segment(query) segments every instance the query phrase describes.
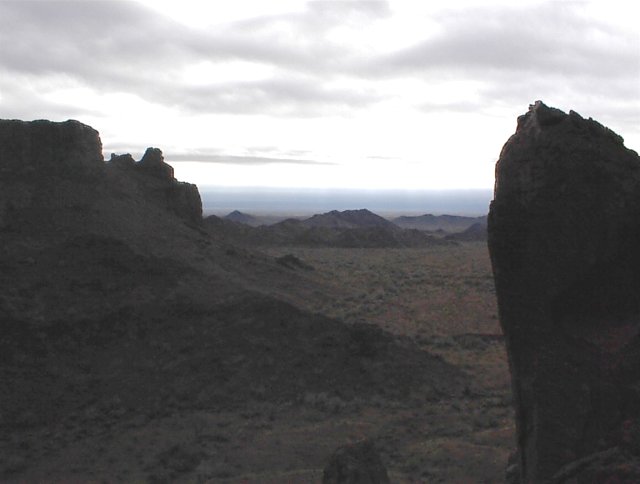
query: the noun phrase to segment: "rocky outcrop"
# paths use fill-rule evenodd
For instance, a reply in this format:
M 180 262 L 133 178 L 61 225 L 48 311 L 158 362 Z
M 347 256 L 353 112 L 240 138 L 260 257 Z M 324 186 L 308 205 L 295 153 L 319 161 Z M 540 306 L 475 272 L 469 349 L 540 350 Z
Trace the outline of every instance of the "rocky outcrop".
M 0 120 L 0 230 L 24 223 L 24 218 L 33 218 L 34 213 L 42 213 L 45 208 L 65 206 L 76 206 L 80 203 L 76 191 L 70 189 L 69 185 L 75 185 L 80 180 L 94 182 L 103 173 L 104 167 L 101 142 L 97 131 L 92 128 L 77 121 L 71 120 L 59 123 L 43 120 L 28 122 L 17 120 Z
M 108 201 L 114 198 L 125 198 L 135 205 L 135 200 L 145 200 L 137 206 L 151 203 L 168 210 L 191 223 L 200 223 L 202 216 L 202 204 L 196 185 L 179 182 L 174 178 L 173 168 L 165 162 L 159 148 L 149 148 L 138 163 L 129 155 L 113 155 L 107 164 L 103 160 L 101 138 L 96 130 L 77 121 L 54 122 L 42 120 L 28 122 L 17 120 L 0 120 L 0 230 L 16 230 L 27 225 L 59 227 L 61 220 L 53 221 L 51 217 L 62 219 L 63 225 L 86 224 L 97 206 L 107 207 L 114 206 Z
M 29 122 L 17 120 L 0 120 L 0 180 L 13 180 L 26 177 L 32 178 L 53 175 L 68 177 L 82 176 L 101 168 L 103 159 L 101 142 L 98 132 L 91 127 L 74 120 L 57 123 L 45 120 L 38 120 Z
M 601 466 L 597 479 L 629 479 L 640 479 L 640 473 L 633 467 L 637 446 L 629 445 L 628 428 L 638 428 L 640 401 L 640 157 L 624 146 L 622 138 L 592 119 L 585 119 L 575 112 L 566 113 L 537 102 L 518 121 L 516 133 L 506 143 L 497 162 L 495 192 L 488 221 L 489 241 L 501 321 L 507 345 L 516 407 L 520 482 L 545 482 L 558 473 L 554 482 L 593 482 L 577 462 L 595 462 L 590 456 L 616 455 L 617 460 L 626 459 L 630 465 Z
M 335 451 L 324 470 L 322 484 L 385 484 L 390 482 L 387 471 L 371 441 L 366 440 L 341 447 Z
M 126 176 L 134 178 L 137 182 L 137 189 L 143 193 L 187 221 L 195 223 L 200 223 L 202 219 L 202 202 L 196 185 L 184 182 L 180 182 L 175 179 L 173 167 L 165 162 L 162 151 L 158 148 L 148 147 L 140 161 L 136 162 L 130 154 L 112 154 L 108 164 L 110 168 L 126 173 Z
M 173 167 L 164 162 L 164 157 L 162 152 L 159 148 L 148 147 L 142 158 L 136 166 L 139 170 L 164 180 L 175 180 Z

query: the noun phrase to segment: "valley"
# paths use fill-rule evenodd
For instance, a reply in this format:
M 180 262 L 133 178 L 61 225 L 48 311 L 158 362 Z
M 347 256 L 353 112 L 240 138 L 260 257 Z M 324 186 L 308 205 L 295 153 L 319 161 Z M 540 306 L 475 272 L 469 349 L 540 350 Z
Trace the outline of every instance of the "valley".
M 0 479 L 6 482 L 319 482 L 330 455 L 340 446 L 368 438 L 394 482 L 500 482 L 515 439 L 507 360 L 496 314 L 495 299 L 486 241 L 466 242 L 399 227 L 369 211 L 331 212 L 276 228 L 278 237 L 261 238 L 264 229 L 221 219 L 203 219 L 197 186 L 177 181 L 159 149 L 150 147 L 139 162 L 124 154 L 102 160 L 98 132 L 74 120 L 63 123 L 6 121 L 0 123 L 0 165 L 5 167 L 0 183 L 0 320 L 3 329 L 0 344 Z

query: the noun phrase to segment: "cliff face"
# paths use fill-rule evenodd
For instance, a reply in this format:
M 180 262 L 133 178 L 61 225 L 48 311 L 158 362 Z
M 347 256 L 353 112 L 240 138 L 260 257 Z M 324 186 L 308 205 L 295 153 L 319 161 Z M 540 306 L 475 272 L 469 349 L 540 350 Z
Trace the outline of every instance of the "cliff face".
M 574 111 L 567 114 L 537 101 L 519 120 L 516 132 L 505 145 L 496 166 L 496 186 L 488 223 L 490 249 L 495 278 L 501 324 L 506 337 L 516 408 L 521 482 L 542 482 L 556 475 L 558 483 L 575 477 L 580 482 L 595 482 L 606 476 L 623 477 L 635 452 L 629 429 L 637 429 L 640 410 L 640 187 L 640 159 L 635 152 L 624 147 L 622 138 L 592 119 L 584 119 Z M 597 465 L 603 452 L 615 453 L 615 459 Z M 580 458 L 591 464 L 571 467 Z
M 202 220 L 202 202 L 196 185 L 177 181 L 174 176 L 174 170 L 169 164 L 165 163 L 162 151 L 157 148 L 149 147 L 140 161 L 136 162 L 129 154 L 121 155 L 113 155 L 108 164 L 108 168 L 123 172 L 126 176 L 135 178 L 137 182 L 137 189 L 144 193 L 148 198 L 152 198 L 158 203 L 187 221 L 198 223 Z
M 89 222 L 98 206 L 106 208 L 115 204 L 108 202 L 114 198 L 126 198 L 130 205 L 143 209 L 155 204 L 158 208 L 172 212 L 191 223 L 200 223 L 202 214 L 201 200 L 196 185 L 175 181 L 172 167 L 164 162 L 161 150 L 150 147 L 138 163 L 129 155 L 116 156 L 107 164 L 103 161 L 101 140 L 97 131 L 77 121 L 55 122 L 41 120 L 29 122 L 14 120 L 0 120 L 0 229 L 18 230 L 32 224 L 46 226 L 49 217 L 64 218 L 50 225 L 56 227 L 72 224 L 74 219 L 81 225 Z
M 28 122 L 16 120 L 0 120 L 0 176 L 3 180 L 21 177 L 40 177 L 46 175 L 64 175 L 83 174 L 99 169 L 103 160 L 101 143 L 98 132 L 89 126 L 73 120 L 59 123 L 43 120 Z

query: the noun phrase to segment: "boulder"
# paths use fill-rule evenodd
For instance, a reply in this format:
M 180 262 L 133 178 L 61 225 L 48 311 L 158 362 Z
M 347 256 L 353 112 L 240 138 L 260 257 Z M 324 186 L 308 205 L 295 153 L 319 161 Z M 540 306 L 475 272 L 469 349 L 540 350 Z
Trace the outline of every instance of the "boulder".
M 614 455 L 634 461 L 635 448 L 624 445 L 627 428 L 637 428 L 640 406 L 640 161 L 637 153 L 625 147 L 621 137 L 594 120 L 584 118 L 572 111 L 568 114 L 537 101 L 518 121 L 516 133 L 505 143 L 496 166 L 495 192 L 488 219 L 488 240 L 495 280 L 500 320 L 504 332 L 512 378 L 516 416 L 519 473 L 521 482 L 544 482 L 574 463 L 624 447 L 626 451 Z M 620 468 L 636 468 L 617 464 L 599 467 L 599 479 L 629 479 L 617 473 Z M 633 474 L 631 480 L 640 479 L 640 474 Z
M 334 452 L 324 470 L 322 484 L 384 484 L 390 482 L 386 469 L 374 447 L 371 441 L 366 440 L 341 447 Z

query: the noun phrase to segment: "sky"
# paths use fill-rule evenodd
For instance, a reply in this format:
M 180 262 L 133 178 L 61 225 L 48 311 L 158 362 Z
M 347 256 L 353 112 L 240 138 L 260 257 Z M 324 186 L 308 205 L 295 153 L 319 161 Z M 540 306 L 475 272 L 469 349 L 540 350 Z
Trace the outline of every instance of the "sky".
M 342 1 L 198 1 L 0 0 L 0 118 L 79 120 L 99 130 L 107 160 L 112 152 L 141 156 L 147 146 L 160 147 L 179 179 L 205 186 L 391 189 L 491 189 L 494 179 L 494 166 L 503 144 L 515 130 L 516 120 L 535 100 L 600 121 L 624 137 L 626 146 L 640 151 L 640 3 L 631 1 Z

